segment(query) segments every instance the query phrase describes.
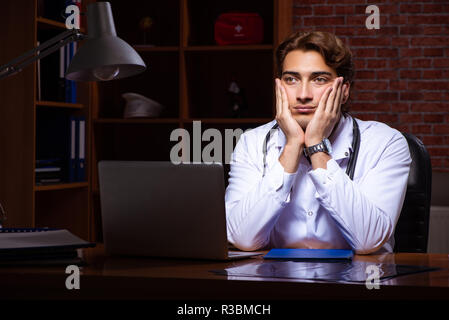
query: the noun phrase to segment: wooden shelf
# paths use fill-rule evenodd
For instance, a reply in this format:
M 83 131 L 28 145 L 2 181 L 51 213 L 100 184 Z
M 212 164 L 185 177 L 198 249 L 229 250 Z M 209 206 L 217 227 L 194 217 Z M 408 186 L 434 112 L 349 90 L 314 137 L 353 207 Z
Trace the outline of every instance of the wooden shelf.
M 54 107 L 57 108 L 71 108 L 80 109 L 84 108 L 84 105 L 79 103 L 71 103 L 52 101 L 36 101 L 36 106 Z
M 136 51 L 141 52 L 177 52 L 181 49 L 179 47 L 175 46 L 158 46 L 138 45 L 133 45 L 133 47 Z
M 42 17 L 37 17 L 36 20 L 40 27 L 45 28 L 56 28 L 61 29 L 61 31 L 67 30 L 65 23 L 57 21 Z M 87 32 L 85 31 L 87 30 L 83 27 L 81 27 L 80 30 L 83 33 Z
M 35 187 L 35 191 L 41 191 L 60 190 L 69 189 L 80 188 L 84 188 L 89 186 L 88 182 L 76 182 L 72 183 L 60 183 L 56 184 L 40 185 L 36 185 Z
M 268 118 L 193 118 L 189 119 L 186 119 L 182 121 L 185 123 L 190 123 L 194 121 L 201 121 L 202 123 L 223 124 L 248 124 L 252 123 L 261 124 L 267 123 L 273 120 L 274 119 Z
M 97 119 L 93 120 L 94 124 L 179 124 L 180 120 L 177 118 L 136 118 L 130 119 L 110 118 L 100 118 L 102 119 Z
M 268 51 L 273 50 L 273 45 L 233 45 L 221 46 L 215 45 L 217 46 L 191 46 L 183 47 L 183 51 L 198 52 L 221 51 Z

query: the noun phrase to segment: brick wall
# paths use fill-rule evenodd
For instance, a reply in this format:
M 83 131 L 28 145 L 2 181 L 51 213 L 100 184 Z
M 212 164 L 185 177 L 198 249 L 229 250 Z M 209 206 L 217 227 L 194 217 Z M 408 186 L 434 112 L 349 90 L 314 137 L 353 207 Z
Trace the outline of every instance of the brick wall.
M 433 170 L 449 172 L 449 1 L 375 1 L 347 0 L 294 0 L 293 21 L 294 31 L 322 30 L 335 33 L 349 45 L 353 53 L 356 71 L 352 95 L 351 111 L 354 115 L 362 119 L 382 121 L 401 131 L 413 133 L 423 141 L 431 156 Z M 380 29 L 367 30 L 364 22 L 368 16 L 365 12 L 367 5 L 378 5 L 380 12 Z

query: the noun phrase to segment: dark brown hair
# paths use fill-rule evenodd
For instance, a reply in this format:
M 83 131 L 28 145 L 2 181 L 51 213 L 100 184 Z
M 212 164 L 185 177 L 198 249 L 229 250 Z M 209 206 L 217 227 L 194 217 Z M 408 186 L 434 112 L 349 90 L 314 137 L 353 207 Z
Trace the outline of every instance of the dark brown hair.
M 288 37 L 280 44 L 276 50 L 276 65 L 278 77 L 282 76 L 283 63 L 288 53 L 294 50 L 302 50 L 306 51 L 311 50 L 319 52 L 323 57 L 327 65 L 335 70 L 338 76 L 342 76 L 345 82 L 353 83 L 354 69 L 352 58 L 352 54 L 349 48 L 337 37 L 333 34 L 326 32 L 314 31 L 312 32 L 298 32 L 294 33 Z M 347 102 L 342 107 L 342 111 L 346 112 L 348 111 Z

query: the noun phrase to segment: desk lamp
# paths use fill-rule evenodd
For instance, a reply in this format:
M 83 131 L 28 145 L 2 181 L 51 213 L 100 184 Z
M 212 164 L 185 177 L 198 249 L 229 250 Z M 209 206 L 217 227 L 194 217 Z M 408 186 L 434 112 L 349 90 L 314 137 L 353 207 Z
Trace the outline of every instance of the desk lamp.
M 2 79 L 19 72 L 25 67 L 37 60 L 41 59 L 69 43 L 82 40 L 86 40 L 84 44 L 78 49 L 71 62 L 66 72 L 65 77 L 70 80 L 81 81 L 105 81 L 133 76 L 144 71 L 147 67 L 137 52 L 123 40 L 117 37 L 112 12 L 111 7 L 109 2 L 96 2 L 88 5 L 87 12 L 88 34 L 87 36 L 83 34 L 77 29 L 71 29 L 66 31 L 43 43 L 39 46 L 14 59 L 5 65 L 0 67 L 0 79 Z

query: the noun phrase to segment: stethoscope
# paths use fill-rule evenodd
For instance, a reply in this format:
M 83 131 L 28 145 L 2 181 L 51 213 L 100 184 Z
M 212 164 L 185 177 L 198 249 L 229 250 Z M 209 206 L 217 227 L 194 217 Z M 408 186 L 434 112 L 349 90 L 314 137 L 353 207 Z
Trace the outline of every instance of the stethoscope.
M 352 147 L 352 151 L 350 155 L 349 162 L 346 171 L 346 173 L 352 181 L 353 179 L 354 173 L 357 160 L 360 143 L 360 132 L 359 127 L 356 120 L 352 116 L 353 124 L 353 134 Z M 271 137 L 271 133 L 278 128 L 277 122 L 269 131 L 266 136 L 264 141 L 263 148 L 263 178 L 265 175 L 267 165 L 266 160 L 268 148 L 268 143 Z

